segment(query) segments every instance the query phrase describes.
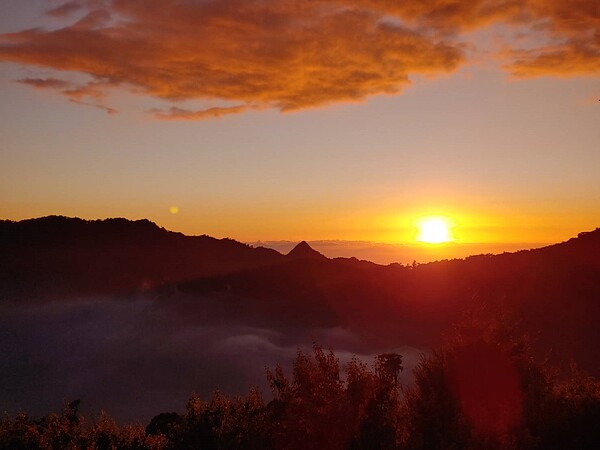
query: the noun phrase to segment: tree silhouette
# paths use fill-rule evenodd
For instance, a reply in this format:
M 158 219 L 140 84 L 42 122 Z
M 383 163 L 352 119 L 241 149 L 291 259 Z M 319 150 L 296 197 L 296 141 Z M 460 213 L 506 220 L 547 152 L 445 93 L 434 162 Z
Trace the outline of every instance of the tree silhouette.
M 517 448 L 526 450 L 575 448 L 580 449 L 600 449 L 600 382 L 584 374 L 574 366 L 568 379 L 558 380 L 555 372 L 536 362 L 530 352 L 526 337 L 519 335 L 517 327 L 501 318 L 494 323 L 479 319 L 457 326 L 444 345 L 424 356 L 413 372 L 414 380 L 411 386 L 401 385 L 402 356 L 396 353 L 384 353 L 375 357 L 372 366 L 353 356 L 342 375 L 339 358 L 315 344 L 311 353 L 298 351 L 290 379 L 279 365 L 266 373 L 274 398 L 266 404 L 257 388 L 252 388 L 246 396 L 232 398 L 218 391 L 207 401 L 193 395 L 188 401 L 184 413 L 163 413 L 154 417 L 145 429 L 138 425 L 119 426 L 106 412 L 88 422 L 79 413 L 79 401 L 67 403 L 60 414 L 51 414 L 36 421 L 22 412 L 13 418 L 6 415 L 0 420 L 0 450 L 108 449 L 112 450 L 259 449 L 481 449 L 500 450 Z

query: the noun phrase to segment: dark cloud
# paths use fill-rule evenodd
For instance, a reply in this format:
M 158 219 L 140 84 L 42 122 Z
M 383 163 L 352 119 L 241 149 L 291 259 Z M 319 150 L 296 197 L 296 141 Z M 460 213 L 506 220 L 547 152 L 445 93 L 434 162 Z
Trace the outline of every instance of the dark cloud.
M 53 10 L 55 16 L 81 9 L 75 22 L 56 30 L 32 29 L 0 36 L 0 60 L 90 75 L 103 91 L 121 86 L 143 94 L 173 102 L 198 99 L 237 103 L 234 107 L 216 106 L 199 111 L 187 110 L 176 103 L 165 111 L 151 111 L 161 119 L 201 119 L 236 113 L 255 108 L 274 108 L 285 111 L 358 100 L 377 94 L 396 94 L 409 84 L 409 76 L 421 74 L 440 74 L 453 71 L 464 61 L 463 49 L 465 32 L 497 23 L 524 28 L 534 36 L 538 46 L 526 49 L 511 49 L 508 70 L 519 76 L 598 74 L 600 36 L 597 2 L 593 0 L 566 2 L 555 0 L 431 0 L 415 1 L 365 0 L 146 0 L 84 0 L 65 4 Z

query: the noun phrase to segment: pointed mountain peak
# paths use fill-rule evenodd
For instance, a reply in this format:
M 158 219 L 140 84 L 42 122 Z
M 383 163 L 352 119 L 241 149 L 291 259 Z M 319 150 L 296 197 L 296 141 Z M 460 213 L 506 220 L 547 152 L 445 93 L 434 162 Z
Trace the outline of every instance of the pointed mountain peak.
M 293 248 L 287 255 L 288 257 L 296 259 L 304 258 L 319 259 L 327 259 L 324 255 L 313 249 L 306 241 L 302 241 Z

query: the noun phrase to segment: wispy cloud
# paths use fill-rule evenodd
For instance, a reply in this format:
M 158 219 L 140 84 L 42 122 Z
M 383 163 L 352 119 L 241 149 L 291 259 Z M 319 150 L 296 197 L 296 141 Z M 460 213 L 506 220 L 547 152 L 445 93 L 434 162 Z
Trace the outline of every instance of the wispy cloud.
M 549 75 L 564 76 L 594 74 L 600 74 L 600 53 L 598 45 L 594 45 L 593 41 L 583 41 L 573 40 L 568 42 L 541 48 L 533 51 L 529 50 L 518 50 L 511 52 L 515 60 L 507 67 L 515 77 L 531 77 Z
M 110 115 L 114 115 L 118 113 L 118 110 L 100 103 L 96 103 L 88 102 L 76 99 L 77 98 L 71 98 L 70 101 L 71 102 L 75 104 L 92 107 L 99 109 L 106 112 L 106 113 Z
M 25 78 L 23 79 L 17 80 L 17 82 L 31 86 L 35 88 L 42 89 L 64 89 L 71 88 L 72 84 L 64 80 L 53 78 Z
M 116 109 L 108 106 L 104 103 L 105 94 L 103 88 L 107 87 L 106 83 L 98 82 L 89 82 L 85 84 L 79 84 L 64 80 L 53 78 L 24 78 L 24 79 L 15 80 L 20 83 L 28 85 L 38 89 L 46 89 L 55 90 L 68 97 L 69 101 L 75 104 L 94 107 L 104 111 L 112 115 L 118 112 Z M 89 98 L 91 101 L 84 100 Z
M 165 111 L 157 109 L 151 111 L 157 118 L 167 120 L 197 120 L 209 118 L 217 118 L 225 115 L 241 113 L 250 107 L 242 104 L 237 106 L 229 107 L 213 107 L 201 110 L 189 110 L 175 107 L 171 107 L 169 110 Z
M 59 18 L 68 17 L 73 13 L 81 9 L 82 5 L 76 1 L 70 1 L 61 5 L 51 9 L 46 12 L 47 15 Z
M 251 105 L 288 111 L 362 99 L 379 94 L 397 94 L 408 85 L 410 75 L 447 73 L 456 70 L 465 60 L 464 49 L 466 32 L 494 24 L 524 28 L 536 37 L 537 47 L 525 49 L 511 48 L 508 52 L 507 70 L 518 76 L 597 74 L 600 68 L 600 21 L 597 0 L 560 1 L 556 0 L 414 0 L 400 1 L 374 0 L 146 0 L 82 0 L 68 2 L 47 12 L 66 21 L 74 11 L 79 14 L 75 22 L 54 30 L 32 29 L 0 36 L 0 60 L 90 75 L 100 86 L 95 87 L 102 92 L 117 86 L 174 103 L 171 109 L 153 114 L 162 119 L 202 119 L 247 111 Z M 238 103 L 235 107 L 215 107 L 197 111 L 181 108 L 177 102 L 197 99 Z

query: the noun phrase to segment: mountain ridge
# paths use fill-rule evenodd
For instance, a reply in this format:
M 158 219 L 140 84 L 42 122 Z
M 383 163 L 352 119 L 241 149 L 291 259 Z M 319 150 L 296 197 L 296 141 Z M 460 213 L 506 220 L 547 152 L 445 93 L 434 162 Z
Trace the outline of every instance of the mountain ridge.
M 129 221 L 122 219 L 95 221 L 54 217 L 22 222 L 0 221 L 0 301 L 30 301 L 63 300 L 94 296 L 152 295 L 193 317 L 199 307 L 204 317 L 225 321 L 234 320 L 257 327 L 277 327 L 283 334 L 290 328 L 337 327 L 350 330 L 364 340 L 384 347 L 402 344 L 424 347 L 435 345 L 440 334 L 473 310 L 510 311 L 537 339 L 540 353 L 551 351 L 554 358 L 571 357 L 592 373 L 600 374 L 600 362 L 590 350 L 590 343 L 600 343 L 600 331 L 596 324 L 600 311 L 600 229 L 582 233 L 564 242 L 537 249 L 492 255 L 476 255 L 465 258 L 405 266 L 398 264 L 380 265 L 351 258 L 328 259 L 301 242 L 291 256 L 266 248 L 254 248 L 230 239 L 216 239 L 206 236 L 188 236 L 167 231 L 148 221 Z
M 179 232 L 168 230 L 147 219 L 137 219 L 133 220 L 121 217 L 100 219 L 84 219 L 59 215 L 50 215 L 37 218 L 18 220 L 0 219 L 0 250 L 5 250 L 18 244 L 50 244 L 56 241 L 60 242 L 56 238 L 61 237 L 63 241 L 76 238 L 78 245 L 81 237 L 89 236 L 97 243 L 103 243 L 98 239 L 99 235 L 105 235 L 109 232 L 117 232 L 112 236 L 127 237 L 139 237 L 140 231 L 156 237 L 162 237 L 166 236 L 190 240 L 197 239 L 234 243 L 236 245 L 268 252 L 282 256 L 304 257 L 309 255 L 321 258 L 343 260 L 358 260 L 354 257 L 342 257 L 330 258 L 313 249 L 307 241 L 301 241 L 285 255 L 274 249 L 258 245 L 251 245 L 229 238 L 215 238 L 205 234 L 199 235 L 189 235 Z M 580 232 L 576 237 L 572 237 L 564 241 L 537 248 L 490 254 L 476 254 L 470 255 L 465 258 L 455 258 L 438 261 L 433 261 L 419 264 L 433 264 L 444 261 L 458 261 L 475 257 L 490 256 L 496 256 L 549 249 L 566 244 L 580 244 L 584 241 L 588 244 L 600 245 L 600 227 L 593 230 Z M 381 264 L 365 260 L 359 260 L 380 266 L 396 265 L 399 263 Z M 46 242 L 42 238 L 41 233 L 46 234 Z M 91 231 L 102 231 L 93 235 Z M 50 231 L 50 239 L 47 238 Z
M 111 219 L 87 220 L 62 216 L 48 216 L 40 218 L 17 221 L 0 220 L 0 299 L 11 297 L 36 298 L 48 295 L 52 297 L 69 297 L 83 295 L 131 293 L 151 289 L 165 284 L 275 263 L 285 258 L 278 251 L 262 247 L 254 248 L 229 238 L 217 239 L 206 235 L 190 236 L 167 230 L 146 219 L 133 221 L 121 218 Z

